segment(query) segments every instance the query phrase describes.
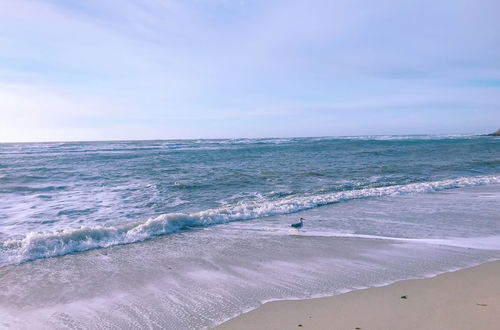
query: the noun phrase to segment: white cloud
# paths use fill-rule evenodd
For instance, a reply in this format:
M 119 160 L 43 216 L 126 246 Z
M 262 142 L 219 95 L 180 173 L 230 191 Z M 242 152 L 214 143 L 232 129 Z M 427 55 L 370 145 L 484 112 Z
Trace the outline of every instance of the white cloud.
M 126 138 L 123 128 L 136 138 L 153 138 L 248 135 L 258 134 L 275 135 L 272 127 L 258 121 L 278 122 L 277 116 L 297 119 L 297 109 L 376 109 L 445 104 L 478 108 L 478 120 L 488 126 L 492 108 L 499 105 L 499 88 L 468 87 L 466 81 L 500 78 L 500 40 L 497 1 L 378 1 L 297 1 L 291 0 L 239 2 L 224 1 L 128 0 L 48 1 L 0 0 L 0 136 L 0 140 L 31 139 L 68 139 Z M 344 114 L 345 126 L 353 130 L 366 124 Z M 300 121 L 321 122 L 324 115 L 312 112 L 307 116 L 303 112 Z M 280 127 L 280 134 L 293 135 L 297 128 L 289 121 L 286 127 Z M 415 112 L 425 122 L 431 119 L 433 114 Z M 301 135 L 314 135 L 319 131 L 311 126 Z M 461 124 L 457 121 L 456 130 L 464 129 L 465 116 Z M 451 113 L 444 105 L 440 112 Z

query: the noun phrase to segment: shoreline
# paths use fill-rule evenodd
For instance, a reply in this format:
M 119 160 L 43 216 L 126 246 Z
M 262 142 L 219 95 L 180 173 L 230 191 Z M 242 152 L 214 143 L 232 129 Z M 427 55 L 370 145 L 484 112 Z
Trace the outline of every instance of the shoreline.
M 216 329 L 234 329 L 238 330 L 253 329 L 354 329 L 386 330 L 391 329 L 496 329 L 500 320 L 500 261 L 493 261 L 468 268 L 441 274 L 428 278 L 403 280 L 384 286 L 356 290 L 333 296 L 300 300 L 285 300 L 268 302 L 249 312 L 242 314 L 219 325 Z

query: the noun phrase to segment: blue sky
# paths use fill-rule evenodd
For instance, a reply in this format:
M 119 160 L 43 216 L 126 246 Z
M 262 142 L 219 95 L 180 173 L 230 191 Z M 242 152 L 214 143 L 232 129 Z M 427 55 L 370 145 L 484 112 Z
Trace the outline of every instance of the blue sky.
M 34 141 L 308 136 L 436 133 L 441 134 L 490 132 L 500 128 L 500 0 L 401 1 L 267 0 L 263 1 L 189 0 L 0 0 L 0 141 Z

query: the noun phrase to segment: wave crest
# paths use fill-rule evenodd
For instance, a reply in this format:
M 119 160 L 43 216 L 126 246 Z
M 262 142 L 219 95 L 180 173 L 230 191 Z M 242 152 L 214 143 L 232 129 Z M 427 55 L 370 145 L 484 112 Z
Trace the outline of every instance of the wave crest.
M 275 201 L 243 201 L 236 204 L 189 214 L 181 213 L 168 213 L 142 221 L 118 226 L 86 226 L 74 229 L 69 229 L 53 232 L 39 233 L 33 232 L 20 239 L 11 239 L 0 243 L 0 264 L 6 264 L 19 263 L 37 259 L 64 255 L 69 253 L 80 252 L 92 249 L 139 242 L 158 236 L 172 233 L 192 228 L 224 223 L 241 220 L 246 220 L 268 216 L 287 214 L 338 202 L 363 198 L 406 194 L 411 193 L 423 193 L 470 186 L 500 183 L 500 176 L 480 176 L 476 177 L 466 177 L 437 181 L 416 183 L 375 188 L 369 188 L 308 196 L 289 196 Z

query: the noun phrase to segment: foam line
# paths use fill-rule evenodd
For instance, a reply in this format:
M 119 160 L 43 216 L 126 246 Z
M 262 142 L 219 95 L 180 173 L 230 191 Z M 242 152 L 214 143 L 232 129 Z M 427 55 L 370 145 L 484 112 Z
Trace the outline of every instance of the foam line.
M 158 236 L 173 233 L 193 227 L 199 227 L 277 215 L 287 214 L 337 202 L 370 197 L 389 196 L 413 193 L 424 193 L 462 187 L 500 183 L 500 176 L 476 176 L 428 182 L 423 182 L 385 187 L 361 189 L 309 196 L 292 196 L 272 201 L 247 201 L 194 213 L 168 213 L 142 221 L 118 226 L 88 226 L 45 233 L 33 232 L 20 239 L 9 239 L 0 243 L 0 264 L 6 264 L 19 263 L 37 259 L 64 255 L 69 253 L 86 251 L 92 249 L 139 242 Z

